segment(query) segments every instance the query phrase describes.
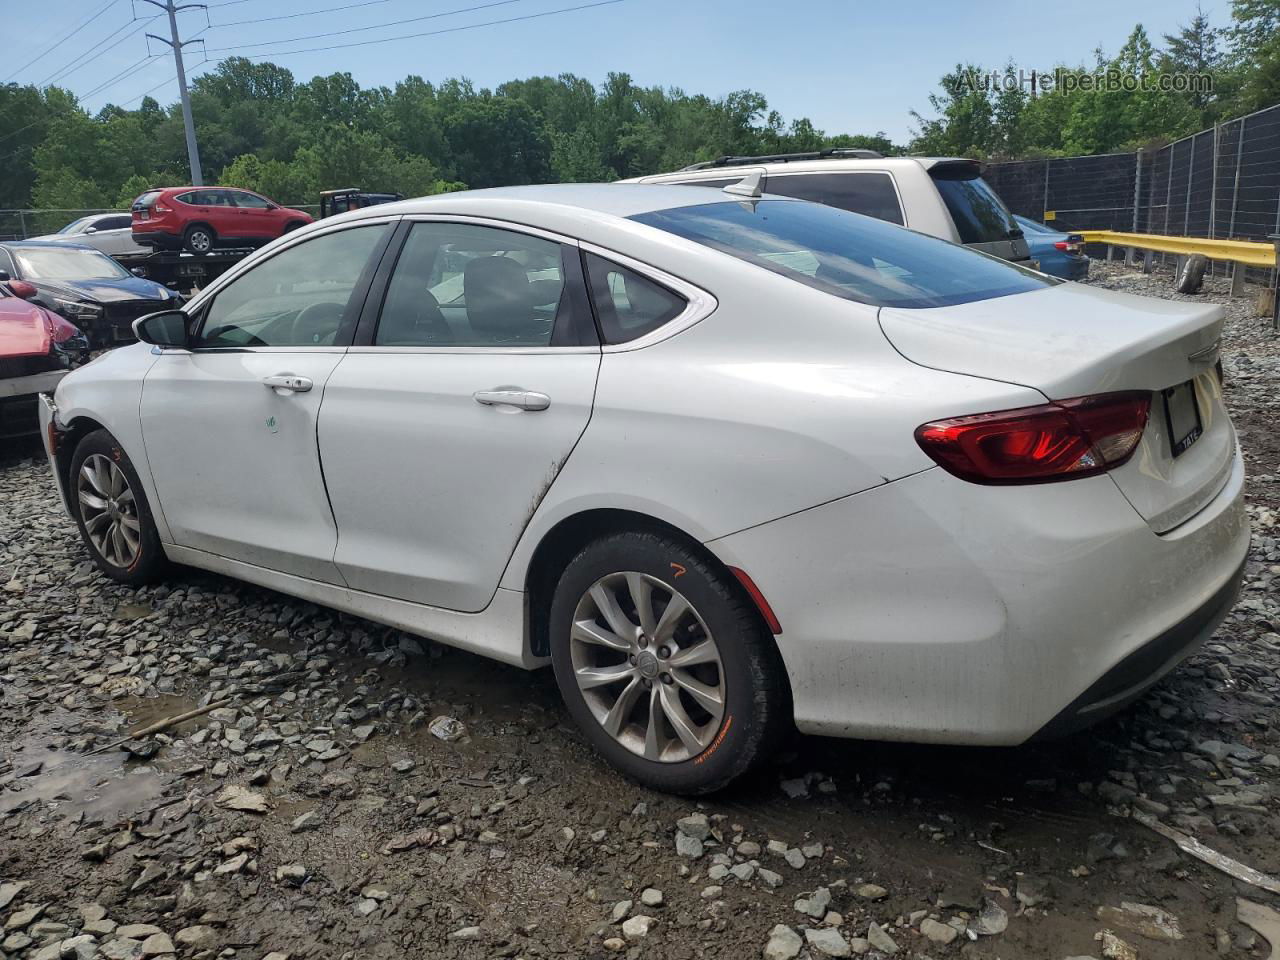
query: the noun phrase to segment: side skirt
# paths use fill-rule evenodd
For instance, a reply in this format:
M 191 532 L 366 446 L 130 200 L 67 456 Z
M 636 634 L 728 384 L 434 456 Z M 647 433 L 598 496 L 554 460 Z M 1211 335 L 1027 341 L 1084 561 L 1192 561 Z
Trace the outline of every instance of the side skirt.
M 476 613 L 464 613 L 376 595 L 275 571 L 186 547 L 164 544 L 165 553 L 171 561 L 221 574 L 346 612 L 448 645 L 526 669 L 533 669 L 549 664 L 549 658 L 532 656 L 527 636 L 526 596 L 523 592 L 499 588 L 486 610 Z

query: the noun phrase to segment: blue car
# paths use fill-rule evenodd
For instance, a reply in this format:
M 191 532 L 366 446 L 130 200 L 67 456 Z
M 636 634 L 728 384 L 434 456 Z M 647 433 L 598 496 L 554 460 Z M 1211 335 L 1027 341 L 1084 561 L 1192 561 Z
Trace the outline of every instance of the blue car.
M 1015 214 L 1014 219 L 1022 230 L 1029 247 L 1030 256 L 1039 262 L 1041 272 L 1070 280 L 1084 280 L 1089 274 L 1089 259 L 1084 252 L 1085 243 L 1080 235 L 1057 231 L 1039 222 Z
M 64 242 L 26 241 L 0 244 L 0 280 L 23 280 L 35 287 L 37 292 L 31 301 L 68 319 L 88 335 L 91 346 L 96 349 L 134 340 L 132 322 L 139 317 L 157 311 L 174 309 L 184 302 L 179 294 L 160 284 L 134 275 L 110 257 L 92 247 Z

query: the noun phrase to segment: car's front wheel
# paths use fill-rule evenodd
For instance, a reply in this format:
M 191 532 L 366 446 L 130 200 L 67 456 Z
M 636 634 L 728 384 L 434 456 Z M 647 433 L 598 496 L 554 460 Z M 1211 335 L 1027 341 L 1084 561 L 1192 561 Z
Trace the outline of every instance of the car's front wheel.
M 94 561 L 106 575 L 119 582 L 136 586 L 150 581 L 163 571 L 166 561 L 149 505 L 135 469 L 113 436 L 107 430 L 97 430 L 85 436 L 76 447 L 71 460 L 69 478 L 72 505 L 80 534 Z
M 658 534 L 628 532 L 609 536 L 589 544 L 569 563 L 555 591 L 550 618 L 552 660 L 559 687 L 570 713 L 597 750 L 615 767 L 648 786 L 673 793 L 700 794 L 720 789 L 748 771 L 769 752 L 789 723 L 789 694 L 778 653 L 758 614 L 735 582 L 684 543 Z

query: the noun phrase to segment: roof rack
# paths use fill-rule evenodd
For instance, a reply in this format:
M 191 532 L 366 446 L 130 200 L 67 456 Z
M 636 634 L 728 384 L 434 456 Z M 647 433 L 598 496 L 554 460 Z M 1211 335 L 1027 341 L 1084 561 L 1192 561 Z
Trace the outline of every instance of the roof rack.
M 714 160 L 689 165 L 681 169 L 688 171 L 733 166 L 750 165 L 764 163 L 787 162 L 829 159 L 882 159 L 884 155 L 874 150 L 858 148 L 828 148 L 820 151 L 754 156 L 722 156 Z

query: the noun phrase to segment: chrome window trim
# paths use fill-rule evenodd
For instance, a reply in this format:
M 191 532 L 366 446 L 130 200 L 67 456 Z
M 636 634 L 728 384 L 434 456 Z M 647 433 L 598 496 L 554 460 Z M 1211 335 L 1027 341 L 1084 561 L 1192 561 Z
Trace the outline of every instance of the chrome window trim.
M 468 346 L 391 346 L 363 345 L 346 348 L 348 354 L 459 354 L 474 355 L 481 354 L 504 355 L 563 355 L 586 354 L 598 355 L 601 351 L 600 346 L 548 346 L 524 345 L 508 347 L 484 345 Z
M 682 312 L 663 325 L 636 339 L 617 344 L 601 344 L 602 353 L 622 353 L 645 348 L 673 337 L 711 315 L 718 307 L 718 301 L 711 293 L 689 282 L 629 256 L 586 241 L 578 241 L 582 250 L 618 264 L 677 293 L 686 301 L 686 307 Z
M 381 224 L 394 224 L 403 218 L 399 214 L 388 216 L 364 218 L 326 225 L 321 220 L 318 229 L 311 229 L 310 225 L 286 234 L 251 254 L 200 291 L 198 295 L 183 305 L 182 309 L 189 315 L 200 309 L 224 287 L 239 277 L 283 252 L 303 242 L 336 232 Z
M 578 239 L 520 222 L 463 214 L 425 214 L 403 214 L 403 220 L 414 222 L 456 222 L 463 225 L 484 226 L 533 236 L 554 242 L 576 246 L 580 244 Z

